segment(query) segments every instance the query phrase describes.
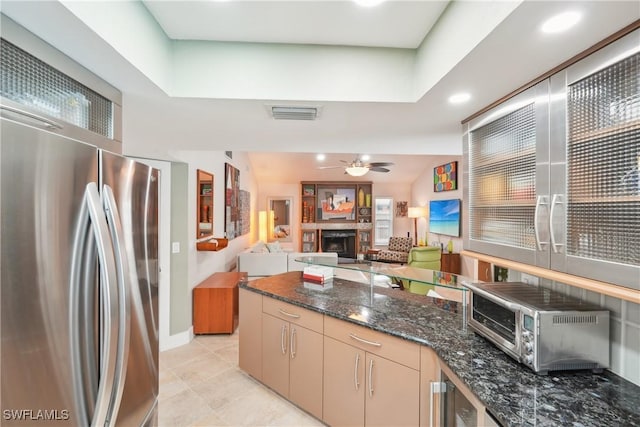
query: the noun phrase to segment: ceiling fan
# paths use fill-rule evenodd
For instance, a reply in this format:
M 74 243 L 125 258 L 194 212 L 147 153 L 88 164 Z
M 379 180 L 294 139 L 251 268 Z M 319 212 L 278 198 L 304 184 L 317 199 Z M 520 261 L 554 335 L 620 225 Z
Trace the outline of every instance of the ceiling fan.
M 351 161 L 339 160 L 347 165 L 345 166 L 322 166 L 317 169 L 345 168 L 345 173 L 354 176 L 361 176 L 365 175 L 369 171 L 386 173 L 390 171 L 386 166 L 391 166 L 395 163 L 389 162 L 372 162 L 368 163 L 363 161 L 359 158 L 354 159 L 356 160 Z

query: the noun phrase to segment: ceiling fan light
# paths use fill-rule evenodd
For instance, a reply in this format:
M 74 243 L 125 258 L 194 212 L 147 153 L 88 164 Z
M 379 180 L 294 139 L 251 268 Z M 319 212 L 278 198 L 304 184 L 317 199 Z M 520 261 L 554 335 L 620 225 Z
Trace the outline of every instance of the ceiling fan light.
M 361 166 L 350 166 L 345 169 L 345 170 L 349 175 L 359 177 L 357 176 L 362 176 L 366 174 L 369 170 L 367 167 Z

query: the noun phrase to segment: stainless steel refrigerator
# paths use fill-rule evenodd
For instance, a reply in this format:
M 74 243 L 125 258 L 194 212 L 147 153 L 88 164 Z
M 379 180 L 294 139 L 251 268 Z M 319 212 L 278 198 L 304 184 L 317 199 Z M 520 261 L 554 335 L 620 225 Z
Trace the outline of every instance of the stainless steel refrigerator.
M 158 170 L 61 135 L 57 127 L 34 116 L 27 116 L 2 106 L 0 146 L 1 294 L 0 400 L 2 425 L 140 426 L 156 424 L 158 387 Z

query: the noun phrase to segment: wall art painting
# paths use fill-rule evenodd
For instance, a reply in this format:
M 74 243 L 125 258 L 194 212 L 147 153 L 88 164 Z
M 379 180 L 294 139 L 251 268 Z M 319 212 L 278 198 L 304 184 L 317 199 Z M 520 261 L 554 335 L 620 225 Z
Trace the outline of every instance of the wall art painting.
M 240 171 L 229 163 L 225 163 L 225 237 L 230 240 L 241 235 L 241 231 L 240 224 L 241 220 L 240 209 L 240 200 L 239 177 Z
M 243 235 L 250 233 L 250 192 L 245 190 L 240 190 L 240 234 Z
M 408 202 L 406 201 L 400 201 L 396 202 L 395 216 L 398 217 L 407 217 L 408 215 Z
M 356 195 L 355 188 L 323 187 L 318 186 L 317 203 L 318 208 L 317 219 L 322 221 L 335 220 L 355 220 L 355 205 Z
M 448 163 L 438 166 L 434 168 L 434 192 L 441 192 L 446 191 L 457 190 L 458 168 L 458 164 L 457 160 L 452 162 Z

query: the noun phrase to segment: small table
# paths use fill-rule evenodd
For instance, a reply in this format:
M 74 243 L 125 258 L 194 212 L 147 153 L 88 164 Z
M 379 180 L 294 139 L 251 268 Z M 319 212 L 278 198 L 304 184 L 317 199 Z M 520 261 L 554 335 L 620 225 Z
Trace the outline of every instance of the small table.
M 366 251 L 366 255 L 367 259 L 372 261 L 376 261 L 378 257 L 379 249 L 370 249 Z
M 233 333 L 238 325 L 238 286 L 239 282 L 247 280 L 247 273 L 241 272 L 219 272 L 210 276 L 193 289 L 193 326 L 194 334 L 200 334 Z

